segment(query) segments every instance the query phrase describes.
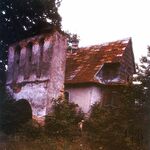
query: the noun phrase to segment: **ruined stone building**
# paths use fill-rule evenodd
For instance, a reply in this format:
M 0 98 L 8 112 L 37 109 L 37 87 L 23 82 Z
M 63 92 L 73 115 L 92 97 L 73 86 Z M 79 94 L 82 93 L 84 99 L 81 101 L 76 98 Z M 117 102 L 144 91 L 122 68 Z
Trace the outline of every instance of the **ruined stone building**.
M 44 34 L 23 40 L 14 44 L 9 47 L 8 66 L 7 80 L 6 84 L 8 88 L 13 94 L 15 100 L 24 99 L 28 100 L 31 106 L 33 115 L 38 116 L 43 116 L 47 114 L 50 110 L 52 101 L 50 100 L 57 98 L 61 93 L 64 88 L 65 67 L 66 57 L 66 37 L 58 32 L 56 32 L 49 34 Z
M 131 39 L 126 39 L 94 46 L 82 48 L 75 47 L 73 51 L 67 51 L 67 46 L 66 37 L 62 34 L 58 32 L 55 32 L 50 34 L 44 34 L 23 40 L 14 44 L 9 47 L 8 67 L 7 80 L 7 85 L 8 89 L 12 92 L 15 99 L 18 100 L 23 98 L 28 100 L 31 106 L 33 115 L 38 116 L 43 116 L 50 112 L 52 104 L 52 100 L 57 98 L 65 91 L 65 96 L 69 100 L 74 102 L 80 106 L 85 113 L 88 113 L 92 104 L 103 99 L 103 103 L 113 105 L 116 93 L 115 88 L 119 85 L 125 85 L 130 82 L 130 78 L 135 72 L 135 66 Z M 64 91 L 64 84 L 66 89 Z

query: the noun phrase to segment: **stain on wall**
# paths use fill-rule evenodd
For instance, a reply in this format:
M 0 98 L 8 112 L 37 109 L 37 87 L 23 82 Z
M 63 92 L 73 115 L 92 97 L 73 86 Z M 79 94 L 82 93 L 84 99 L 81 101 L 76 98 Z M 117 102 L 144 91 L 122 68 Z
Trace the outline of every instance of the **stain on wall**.
M 55 32 L 50 34 L 44 34 L 27 39 L 16 43 L 10 46 L 9 50 L 8 63 L 7 81 L 6 83 L 8 88 L 12 93 L 15 99 L 18 100 L 23 98 L 28 100 L 31 105 L 33 115 L 38 116 L 43 116 L 49 113 L 51 108 L 52 103 L 52 99 L 57 99 L 60 93 L 64 88 L 65 62 L 66 64 L 66 47 L 67 43 L 66 41 L 66 37 L 58 32 Z
M 66 86 L 66 90 L 69 94 L 69 100 L 79 105 L 79 107 L 84 111 L 82 112 L 87 113 L 89 112 L 91 107 L 96 101 L 100 101 L 102 97 L 101 93 L 102 95 L 101 89 L 95 86 L 85 86 L 81 87 L 82 86 L 78 87 L 69 87 L 67 88 Z

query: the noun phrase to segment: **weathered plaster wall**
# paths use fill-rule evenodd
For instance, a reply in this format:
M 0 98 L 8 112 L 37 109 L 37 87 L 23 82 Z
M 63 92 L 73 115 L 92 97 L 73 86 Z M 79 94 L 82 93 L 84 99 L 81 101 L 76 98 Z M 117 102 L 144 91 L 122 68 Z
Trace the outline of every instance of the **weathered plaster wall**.
M 103 90 L 99 87 L 93 86 L 92 89 L 91 101 L 91 105 L 93 105 L 95 102 L 103 100 L 102 99 L 102 95 L 103 97 L 102 92 Z
M 85 86 L 83 87 L 69 87 L 67 88 L 66 86 L 65 92 L 66 90 L 69 94 L 69 100 L 79 105 L 80 108 L 86 113 L 88 113 L 91 107 L 96 101 L 100 101 L 102 96 L 102 93 L 100 88 L 95 86 L 89 86 L 85 87 Z
M 7 81 L 6 83 L 8 88 L 12 91 L 14 98 L 18 100 L 22 98 L 27 99 L 31 105 L 33 113 L 33 115 L 39 116 L 46 115 L 50 110 L 52 105 L 51 100 L 58 98 L 58 97 L 64 89 L 65 61 L 66 63 L 66 43 L 67 45 L 66 39 L 63 35 L 58 32 L 54 32 L 56 33 L 37 36 L 24 40 L 13 45 L 9 49 L 8 66 Z
M 65 38 L 60 34 L 57 34 L 57 32 L 54 36 L 54 42 L 52 56 L 50 64 L 50 77 L 48 85 L 48 94 L 47 109 L 47 113 L 51 111 L 51 99 L 55 99 L 59 97 L 64 91 L 65 72 L 66 60 L 66 51 L 67 43 Z
M 45 82 L 43 83 L 38 83 L 40 84 L 33 83 L 29 83 L 21 87 L 20 92 L 14 92 L 12 90 L 9 86 L 9 90 L 12 92 L 13 92 L 13 96 L 14 96 L 16 100 L 23 99 L 21 98 L 26 99 L 29 101 L 29 102 L 32 108 L 32 114 L 36 116 L 45 116 L 46 114 L 46 108 L 47 92 L 47 84 L 49 83 Z
M 38 37 L 30 38 L 26 40 L 16 43 L 18 44 L 12 45 L 9 49 L 8 65 L 7 84 L 17 83 L 28 82 L 32 82 L 36 80 L 40 80 L 40 81 L 49 79 L 50 77 L 49 73 L 50 71 L 50 65 L 51 59 L 53 54 L 52 54 L 54 42 L 54 38 L 56 34 L 56 33 L 53 35 L 48 35 L 44 37 Z M 18 54 L 16 53 L 17 47 L 20 47 L 20 54 Z M 40 42 L 43 38 L 43 41 L 42 46 Z M 64 50 L 60 50 L 60 52 L 62 51 Z

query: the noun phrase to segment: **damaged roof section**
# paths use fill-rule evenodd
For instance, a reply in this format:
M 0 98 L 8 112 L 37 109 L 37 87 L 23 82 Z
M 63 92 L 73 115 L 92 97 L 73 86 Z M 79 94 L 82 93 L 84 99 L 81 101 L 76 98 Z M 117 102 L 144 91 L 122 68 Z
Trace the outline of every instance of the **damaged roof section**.
M 132 70 L 136 70 L 134 69 L 134 58 L 132 48 L 132 43 L 130 37 L 126 39 L 120 40 L 103 44 L 99 45 L 89 46 L 91 47 L 80 48 L 73 53 L 69 52 L 67 54 L 66 73 L 66 84 L 86 83 L 98 83 L 105 84 L 107 83 L 102 81 L 102 77 L 100 80 L 98 77 L 98 75 L 102 74 L 101 72 L 100 74 L 101 69 L 106 70 L 104 71 L 103 71 L 103 75 L 105 75 L 107 71 L 108 68 L 111 68 L 111 65 L 117 64 L 116 66 L 120 68 L 120 65 L 122 65 L 122 69 L 127 70 L 127 65 L 125 64 L 126 59 L 124 58 L 126 54 L 124 53 L 129 49 L 132 60 L 130 65 L 132 65 Z M 108 77 L 105 76 L 105 79 L 109 78 Z M 131 72 L 134 73 L 134 71 Z

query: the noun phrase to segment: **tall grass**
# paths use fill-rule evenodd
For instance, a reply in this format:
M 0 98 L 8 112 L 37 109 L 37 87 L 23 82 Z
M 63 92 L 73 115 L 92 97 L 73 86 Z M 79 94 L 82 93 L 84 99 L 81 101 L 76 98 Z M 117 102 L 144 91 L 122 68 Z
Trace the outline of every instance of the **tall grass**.
M 43 139 L 29 140 L 24 140 L 15 138 L 11 139 L 6 142 L 0 143 L 0 150 L 91 150 L 90 148 L 84 139 L 85 138 L 79 137 L 77 138 L 73 141 L 71 141 L 67 139 L 62 138 L 56 139 L 51 139 L 47 137 L 43 137 Z

